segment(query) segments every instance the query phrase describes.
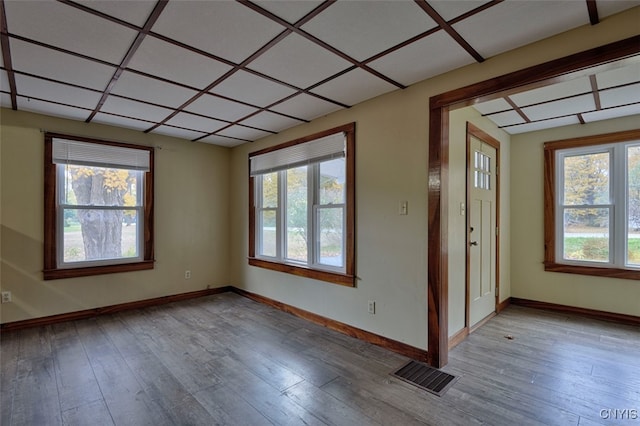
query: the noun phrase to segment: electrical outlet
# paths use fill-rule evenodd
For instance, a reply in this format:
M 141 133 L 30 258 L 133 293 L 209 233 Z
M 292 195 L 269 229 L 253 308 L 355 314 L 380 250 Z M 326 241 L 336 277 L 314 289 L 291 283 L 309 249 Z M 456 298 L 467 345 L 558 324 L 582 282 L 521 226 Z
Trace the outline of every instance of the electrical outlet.
M 370 301 L 372 300 L 368 301 L 368 313 L 371 314 L 375 314 L 375 301 Z
M 191 277 L 191 271 L 189 270 L 185 270 L 185 274 L 184 275 L 185 279 L 190 279 Z
M 11 291 L 3 291 L 1 294 L 1 303 L 8 303 L 12 301 Z

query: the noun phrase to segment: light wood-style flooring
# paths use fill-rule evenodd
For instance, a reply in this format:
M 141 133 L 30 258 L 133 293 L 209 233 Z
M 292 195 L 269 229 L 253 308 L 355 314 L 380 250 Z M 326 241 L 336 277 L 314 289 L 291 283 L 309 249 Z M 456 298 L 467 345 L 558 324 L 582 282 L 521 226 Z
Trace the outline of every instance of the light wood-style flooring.
M 621 420 L 623 413 L 640 415 L 640 332 L 638 328 L 514 306 L 509 307 L 452 350 L 446 371 L 461 377 L 441 398 L 393 378 L 388 374 L 409 360 L 405 357 L 343 335 L 229 292 L 197 299 L 90 319 L 6 333 L 1 335 L 0 425 L 13 425 L 241 425 L 477 425 L 553 425 L 640 424 L 640 420 Z

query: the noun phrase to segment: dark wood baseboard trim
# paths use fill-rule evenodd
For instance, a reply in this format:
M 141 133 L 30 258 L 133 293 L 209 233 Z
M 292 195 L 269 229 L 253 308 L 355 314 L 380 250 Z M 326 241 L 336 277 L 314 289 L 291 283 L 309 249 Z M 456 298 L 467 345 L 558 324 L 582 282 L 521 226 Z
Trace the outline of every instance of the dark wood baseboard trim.
M 259 302 L 322 326 L 369 343 L 385 348 L 413 359 L 425 362 L 427 361 L 427 351 L 357 328 L 290 305 L 241 289 L 231 287 L 231 291 L 255 301 Z
M 468 337 L 469 333 L 469 329 L 465 325 L 465 327 L 453 335 L 454 336 L 449 337 L 448 345 L 448 349 L 451 350 L 452 349 L 463 341 Z
M 570 313 L 601 320 L 636 326 L 640 326 L 640 317 L 624 314 L 614 313 L 590 309 L 537 301 L 511 297 L 511 303 L 515 305 L 540 309 L 548 310 L 565 313 Z
M 498 304 L 496 308 L 496 312 L 499 314 L 501 312 L 510 305 L 511 301 L 511 299 L 510 297 L 499 303 Z
M 496 316 L 498 314 L 495 312 L 493 312 L 481 320 L 480 319 L 477 323 L 470 327 L 468 327 L 468 331 L 470 335 L 472 333 L 474 332 L 485 324 L 490 320 Z
M 191 299 L 231 291 L 228 285 L 223 287 L 213 288 L 178 294 L 136 301 L 96 308 L 43 317 L 0 324 L 0 332 L 8 332 L 28 328 L 53 324 L 63 322 L 91 318 L 102 315 L 111 314 L 123 311 L 137 309 Z

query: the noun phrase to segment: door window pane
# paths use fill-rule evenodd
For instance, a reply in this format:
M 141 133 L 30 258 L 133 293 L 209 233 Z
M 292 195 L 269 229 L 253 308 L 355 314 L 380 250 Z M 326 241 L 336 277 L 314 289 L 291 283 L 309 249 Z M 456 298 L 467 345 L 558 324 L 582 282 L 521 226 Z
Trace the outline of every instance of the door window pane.
M 564 215 L 564 250 L 563 257 L 567 260 L 578 260 L 600 262 L 610 262 L 610 256 L 609 249 L 610 245 L 609 238 L 610 234 L 609 225 L 609 208 L 603 208 L 598 209 L 592 208 L 566 208 Z

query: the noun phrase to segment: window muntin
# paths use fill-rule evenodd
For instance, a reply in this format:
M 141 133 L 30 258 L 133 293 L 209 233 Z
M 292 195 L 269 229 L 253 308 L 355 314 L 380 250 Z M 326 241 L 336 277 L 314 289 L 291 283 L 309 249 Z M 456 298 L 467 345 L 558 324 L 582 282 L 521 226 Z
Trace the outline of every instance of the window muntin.
M 545 270 L 636 279 L 640 279 L 640 130 L 635 130 L 576 139 L 545 143 L 545 240 Z
M 153 240 L 152 236 L 153 218 L 152 200 L 153 194 L 153 155 L 152 148 L 94 140 L 90 139 L 47 133 L 45 137 L 45 244 L 44 279 L 54 279 L 153 268 Z
M 250 155 L 251 185 L 250 242 L 249 264 L 259 266 L 346 285 L 353 285 L 354 211 L 354 125 L 350 124 L 256 153 Z

